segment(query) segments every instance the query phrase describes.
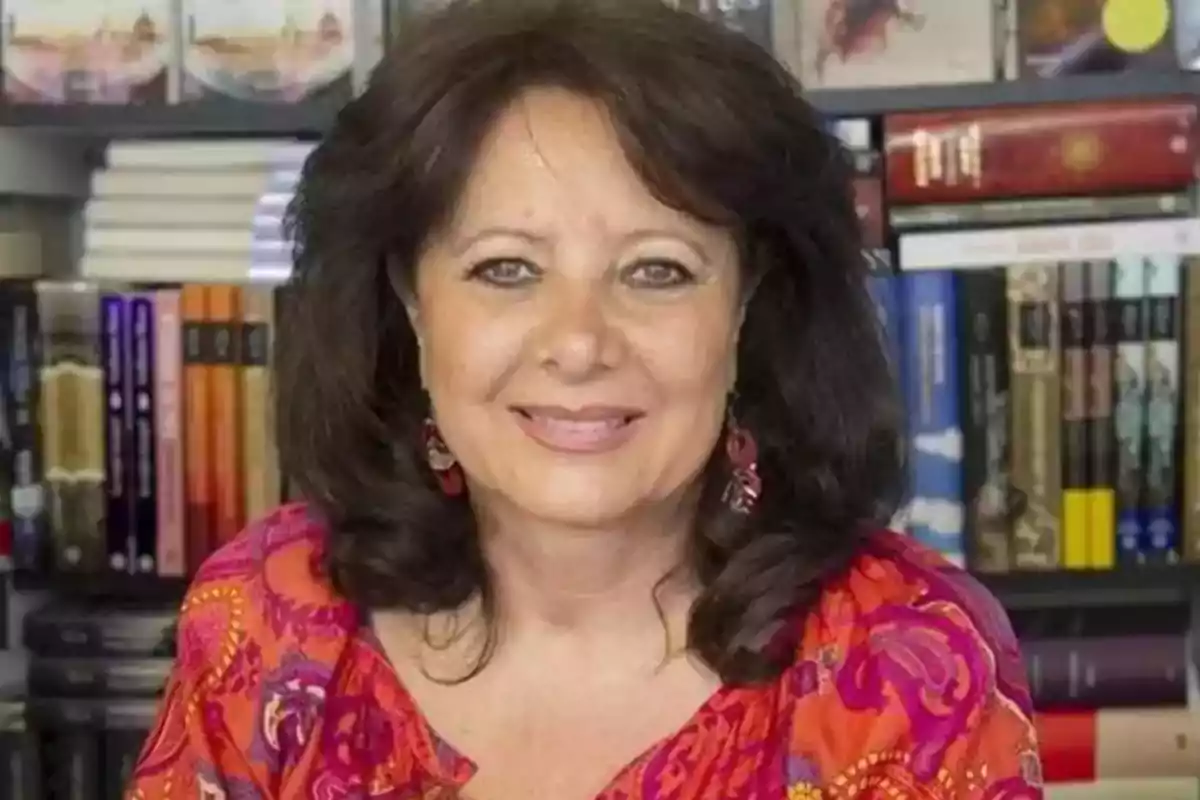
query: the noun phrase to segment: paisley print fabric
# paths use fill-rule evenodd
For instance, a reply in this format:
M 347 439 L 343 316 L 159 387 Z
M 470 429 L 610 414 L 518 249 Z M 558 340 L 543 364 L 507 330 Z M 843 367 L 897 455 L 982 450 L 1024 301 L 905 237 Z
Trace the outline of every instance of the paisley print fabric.
M 1002 609 L 972 578 L 904 536 L 880 530 L 845 576 L 828 586 L 816 611 L 797 621 L 803 632 L 793 666 L 769 686 L 721 688 L 684 726 L 617 774 L 597 800 L 880 800 L 1041 800 L 1043 791 L 1027 687 L 1015 640 Z M 473 763 L 430 730 L 353 606 L 334 594 L 320 574 L 324 532 L 302 505 L 290 505 L 255 525 L 204 564 L 184 601 L 178 637 L 177 664 L 126 796 L 136 800 L 451 800 L 470 779 Z

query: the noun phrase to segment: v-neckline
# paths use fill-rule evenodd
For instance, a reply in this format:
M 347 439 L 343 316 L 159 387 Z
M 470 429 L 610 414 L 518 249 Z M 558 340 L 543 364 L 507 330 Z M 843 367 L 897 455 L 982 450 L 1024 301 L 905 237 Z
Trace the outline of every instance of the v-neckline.
M 371 656 L 379 661 L 411 720 L 407 720 L 405 740 L 412 746 L 421 764 L 430 774 L 433 781 L 457 792 L 461 792 L 478 773 L 478 764 L 439 733 L 420 708 L 377 636 L 369 614 L 364 616 L 357 638 Z M 592 800 L 608 800 L 614 791 L 625 786 L 629 779 L 648 762 L 665 753 L 676 750 L 691 731 L 704 728 L 709 720 L 734 704 L 730 702 L 733 697 L 758 689 L 721 683 L 679 727 L 652 743 L 613 774 Z

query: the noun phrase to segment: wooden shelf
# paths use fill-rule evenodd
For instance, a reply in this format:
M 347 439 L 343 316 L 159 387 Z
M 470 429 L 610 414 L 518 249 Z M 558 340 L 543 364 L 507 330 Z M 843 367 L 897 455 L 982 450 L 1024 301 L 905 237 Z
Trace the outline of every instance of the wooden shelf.
M 1060 570 L 1041 572 L 1020 572 L 975 576 L 1010 610 L 1017 609 L 1179 605 L 1195 604 L 1200 598 L 1200 565 L 1188 564 L 1138 567 L 1110 570 Z
M 64 105 L 33 104 L 21 105 L 0 105 L 0 127 L 36 130 L 96 139 L 130 138 L 227 137 L 319 137 L 332 123 L 341 104 L 328 99 L 296 104 L 277 104 L 236 101 L 208 102 L 163 106 L 89 105 L 80 104 Z
M 37 130 L 102 139 L 152 137 L 260 137 L 283 136 L 319 137 L 332 123 L 340 104 L 334 97 L 293 105 L 233 101 L 211 101 L 170 106 L 70 105 L 0 105 L 0 127 Z M 1154 97 L 1200 96 L 1200 73 L 1174 72 L 1069 76 L 1048 80 L 836 90 L 813 90 L 809 97 L 828 116 L 863 116 L 895 112 Z
M 1200 608 L 1200 564 L 1094 571 L 1072 571 L 1020 572 L 976 576 L 1009 610 L 1049 608 L 1126 607 L 1135 606 L 1142 607 L 1195 604 Z M 75 575 L 58 574 L 34 575 L 17 572 L 12 577 L 13 587 L 20 591 L 43 591 L 66 597 L 124 600 L 168 601 L 182 598 L 189 582 L 185 579 L 115 574 Z
M 1183 96 L 1193 98 L 1200 94 L 1200 73 L 1178 72 L 1145 72 L 1068 76 L 1056 79 L 1009 81 L 986 83 L 841 90 L 814 90 L 809 97 L 826 115 L 837 117 L 863 116 L 896 112 L 1026 105 Z
M 168 602 L 183 599 L 189 580 L 180 578 L 166 578 L 150 575 L 129 575 L 118 573 L 78 574 L 35 574 L 17 571 L 10 576 L 13 588 L 22 592 L 48 592 L 60 597 L 98 600 Z

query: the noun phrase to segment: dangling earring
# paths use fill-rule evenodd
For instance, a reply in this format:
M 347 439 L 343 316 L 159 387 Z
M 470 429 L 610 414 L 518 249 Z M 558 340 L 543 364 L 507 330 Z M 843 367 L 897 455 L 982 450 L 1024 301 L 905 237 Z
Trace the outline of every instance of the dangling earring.
M 726 453 L 730 462 L 731 472 L 723 497 L 723 502 L 733 511 L 740 514 L 750 514 L 761 495 L 762 491 L 762 480 L 758 473 L 757 464 L 758 455 L 757 444 L 752 434 L 738 423 L 730 411 L 726 433 Z
M 427 417 L 424 424 L 424 437 L 428 462 L 435 475 L 444 494 L 451 497 L 459 496 L 465 488 L 463 473 L 455 457 L 442 438 L 433 419 Z

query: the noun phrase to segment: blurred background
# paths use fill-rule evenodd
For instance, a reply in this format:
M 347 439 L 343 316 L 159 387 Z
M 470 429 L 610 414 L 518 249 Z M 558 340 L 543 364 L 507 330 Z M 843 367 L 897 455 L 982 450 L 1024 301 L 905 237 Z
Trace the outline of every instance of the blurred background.
M 1003 602 L 1022 642 L 1035 699 L 1050 799 L 1197 800 L 1200 796 L 1200 692 L 1197 687 L 1200 611 L 1200 229 L 1196 191 L 1200 65 L 1200 0 L 667 0 L 713 17 L 769 48 L 800 78 L 852 161 L 871 281 L 905 403 L 912 451 L 912 501 L 894 523 L 972 570 Z M 171 662 L 175 616 L 188 576 L 211 551 L 287 496 L 270 436 L 270 347 L 290 259 L 279 221 L 305 158 L 339 107 L 357 92 L 406 16 L 434 0 L 0 0 L 0 606 L 0 798 L 7 800 L 117 800 L 143 740 Z

